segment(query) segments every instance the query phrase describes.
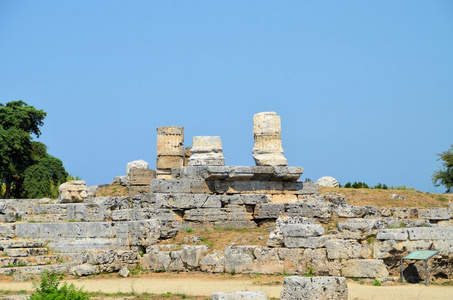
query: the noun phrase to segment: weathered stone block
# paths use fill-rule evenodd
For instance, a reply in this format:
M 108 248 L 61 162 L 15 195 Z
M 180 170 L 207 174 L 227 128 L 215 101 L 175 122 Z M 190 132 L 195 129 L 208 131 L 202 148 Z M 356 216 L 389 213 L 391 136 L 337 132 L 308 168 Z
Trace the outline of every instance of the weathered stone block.
M 336 300 L 340 299 L 344 300 L 348 300 L 348 289 L 345 277 L 305 277 L 291 276 L 289 277 L 285 277 L 283 289 L 281 293 L 281 300 L 308 299 L 329 299 Z
M 156 168 L 159 169 L 165 169 L 170 170 L 174 168 L 179 168 L 183 166 L 183 162 L 184 160 L 183 156 L 176 156 L 162 155 L 157 157 Z
M 281 216 L 284 210 L 284 204 L 280 203 L 260 203 L 262 204 L 257 204 L 255 207 L 254 218 L 257 219 L 276 219 L 280 216 Z
M 157 127 L 157 156 L 166 155 L 171 155 L 183 157 L 184 155 L 184 127 L 174 126 L 167 126 L 163 127 Z
M 413 241 L 414 240 L 453 240 L 453 228 L 449 227 L 419 227 L 415 228 L 408 228 L 407 230 L 409 234 L 409 239 Z
M 428 208 L 424 209 L 418 209 L 418 217 L 420 218 L 424 218 L 429 220 L 438 221 L 445 220 L 449 220 L 452 216 L 451 210 L 447 208 Z
M 354 240 L 329 239 L 326 244 L 327 254 L 328 259 L 356 259 L 360 258 L 362 259 L 366 259 L 371 257 L 373 253 L 373 246 L 369 244 L 360 244 L 355 240 Z
M 218 252 L 214 249 L 213 253 L 207 255 L 202 258 L 200 262 L 200 267 L 201 271 L 205 272 L 216 273 L 221 273 L 225 272 L 225 259 L 223 253 L 224 252 Z
M 195 268 L 199 267 L 202 256 L 208 251 L 208 247 L 205 245 L 194 246 L 188 245 L 183 245 L 181 248 L 181 258 L 182 262 L 186 264 L 189 268 Z
M 324 233 L 324 229 L 321 225 L 315 224 L 290 224 L 286 225 L 280 225 L 280 228 L 282 232 L 284 237 L 298 237 L 302 238 L 313 237 L 318 237 L 323 235 Z
M 313 249 L 320 248 L 324 248 L 328 239 L 328 237 L 308 237 L 304 238 L 298 237 L 284 237 L 284 245 L 289 248 L 308 248 Z
M 373 278 L 382 279 L 388 277 L 389 275 L 388 271 L 385 265 L 383 260 L 375 259 L 352 259 L 344 262 L 342 266 L 342 272 L 343 276 L 348 277 L 369 278 Z
M 194 136 L 193 139 L 193 146 L 190 151 L 191 155 L 188 161 L 188 166 L 204 166 L 202 165 L 211 166 L 225 166 L 225 160 L 222 153 L 222 144 L 220 136 Z
M 406 229 L 382 229 L 378 231 L 376 238 L 379 240 L 391 240 L 406 241 L 408 238 L 408 233 Z
M 86 182 L 81 180 L 73 180 L 75 181 L 71 181 L 61 184 L 59 188 L 59 201 L 62 203 L 68 203 L 83 202 L 87 197 L 87 189 Z
M 256 246 L 227 246 L 225 249 L 225 272 L 230 273 L 241 273 L 241 274 L 253 272 L 254 252 Z
M 297 195 L 293 194 L 275 194 L 271 196 L 271 202 L 274 203 L 294 203 L 298 202 L 298 198 Z
M 291 203 L 289 204 L 285 204 L 285 215 L 290 216 L 299 216 L 313 218 L 318 218 L 324 221 L 330 220 L 332 216 L 331 208 L 331 204 L 326 203 L 322 204 L 308 203 Z
M 254 251 L 255 260 L 253 266 L 253 272 L 260 274 L 281 274 L 285 271 L 283 262 L 280 258 L 278 254 L 278 249 L 270 249 L 266 247 L 257 247 Z
M 129 184 L 132 185 L 147 185 L 149 186 L 152 180 L 156 178 L 156 171 L 151 169 L 131 169 L 129 175 Z

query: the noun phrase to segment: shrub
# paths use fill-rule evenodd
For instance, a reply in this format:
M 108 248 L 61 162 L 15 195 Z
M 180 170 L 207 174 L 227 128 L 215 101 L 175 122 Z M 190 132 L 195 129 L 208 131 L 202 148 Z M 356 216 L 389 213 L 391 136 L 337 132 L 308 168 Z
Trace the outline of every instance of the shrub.
M 374 280 L 373 282 L 373 286 L 381 286 L 381 282 L 378 280 Z
M 61 287 L 59 287 L 61 279 L 63 278 L 63 275 L 56 273 L 45 271 L 41 276 L 41 280 L 39 283 L 35 283 L 34 286 L 35 292 L 30 296 L 29 300 L 56 300 L 60 299 L 83 300 L 87 300 L 90 298 L 87 292 L 83 291 L 83 288 L 78 289 L 72 284 L 68 285 L 65 281 Z

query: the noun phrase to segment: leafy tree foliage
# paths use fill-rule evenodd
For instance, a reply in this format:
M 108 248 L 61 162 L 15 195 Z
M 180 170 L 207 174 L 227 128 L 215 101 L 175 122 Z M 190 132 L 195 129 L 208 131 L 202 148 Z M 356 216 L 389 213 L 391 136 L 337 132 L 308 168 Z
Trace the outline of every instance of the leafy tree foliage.
M 453 192 L 453 144 L 450 149 L 439 154 L 438 153 L 439 159 L 437 160 L 442 161 L 443 168 L 433 173 L 432 178 L 433 184 L 437 187 L 441 185 L 446 187 L 446 193 L 450 193 Z
M 35 292 L 31 295 L 29 299 L 34 300 L 86 300 L 90 299 L 90 298 L 87 292 L 83 290 L 83 288 L 78 289 L 72 284 L 68 285 L 65 281 L 60 288 L 60 282 L 64 275 L 48 272 L 50 271 L 45 271 L 41 276 L 41 280 L 39 283 L 35 283 L 34 286 Z
M 40 128 L 43 124 L 46 113 L 31 106 L 22 101 L 13 101 L 4 105 L 0 103 L 0 181 L 2 184 L 2 195 L 4 183 L 4 198 L 28 198 L 55 197 L 55 186 L 66 181 L 67 173 L 61 161 L 47 153 L 47 148 L 43 143 L 32 141 L 32 134 L 39 138 L 41 133 Z

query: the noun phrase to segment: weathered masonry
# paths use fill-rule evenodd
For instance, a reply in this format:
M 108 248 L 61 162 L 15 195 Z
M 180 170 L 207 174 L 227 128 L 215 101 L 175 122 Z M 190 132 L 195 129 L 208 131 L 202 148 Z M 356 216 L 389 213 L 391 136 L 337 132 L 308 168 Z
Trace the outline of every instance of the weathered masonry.
M 257 166 L 227 166 L 223 155 L 221 138 L 216 136 L 195 136 L 191 147 L 184 147 L 184 129 L 180 127 L 158 127 L 157 132 L 157 169 L 152 171 L 144 160 L 128 163 L 126 176 L 117 181 L 129 186 L 130 197 L 93 198 L 91 189 L 84 190 L 82 182 L 62 186 L 61 201 L 26 199 L 4 200 L 0 202 L 0 248 L 3 252 L 0 258 L 0 274 L 11 274 L 19 279 L 28 274 L 39 273 L 45 269 L 88 275 L 103 272 L 116 272 L 125 267 L 134 268 L 138 262 L 142 268 L 157 271 L 189 271 L 274 274 L 279 273 L 303 274 L 310 271 L 316 275 L 341 276 L 383 281 L 399 279 L 400 259 L 414 250 L 423 249 L 440 250 L 439 255 L 430 261 L 429 269 L 430 280 L 452 278 L 453 241 L 452 208 L 392 208 L 349 205 L 341 195 L 330 193 L 319 195 L 317 184 L 299 181 L 303 167 L 290 167 L 283 153 L 281 137 L 280 118 L 276 113 L 265 112 L 255 115 L 253 133 L 255 143 L 252 153 Z M 190 241 L 183 245 L 161 244 L 162 240 L 170 239 L 186 228 L 253 228 L 261 226 L 272 227 L 267 238 L 267 246 L 245 245 L 228 245 L 221 251 Z M 425 278 L 424 266 L 415 264 L 405 270 L 407 279 Z

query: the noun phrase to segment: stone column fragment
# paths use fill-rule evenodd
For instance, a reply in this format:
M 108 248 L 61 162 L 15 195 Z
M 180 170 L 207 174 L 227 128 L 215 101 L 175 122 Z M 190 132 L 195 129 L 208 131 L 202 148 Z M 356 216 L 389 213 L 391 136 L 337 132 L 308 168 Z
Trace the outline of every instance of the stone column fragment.
M 287 160 L 283 155 L 283 151 L 281 139 L 281 120 L 277 113 L 273 112 L 263 112 L 254 115 L 254 125 L 253 130 L 254 140 L 253 157 L 257 166 L 287 166 Z
M 156 165 L 157 173 L 157 178 L 171 178 L 171 169 L 178 168 L 183 166 L 184 158 L 184 127 L 172 126 L 168 126 L 164 127 L 157 127 L 157 161 Z
M 223 156 L 222 142 L 220 136 L 194 136 L 193 139 L 193 145 L 190 151 L 191 155 L 188 161 L 188 166 L 201 166 L 199 165 L 208 166 L 225 166 L 225 160 Z

